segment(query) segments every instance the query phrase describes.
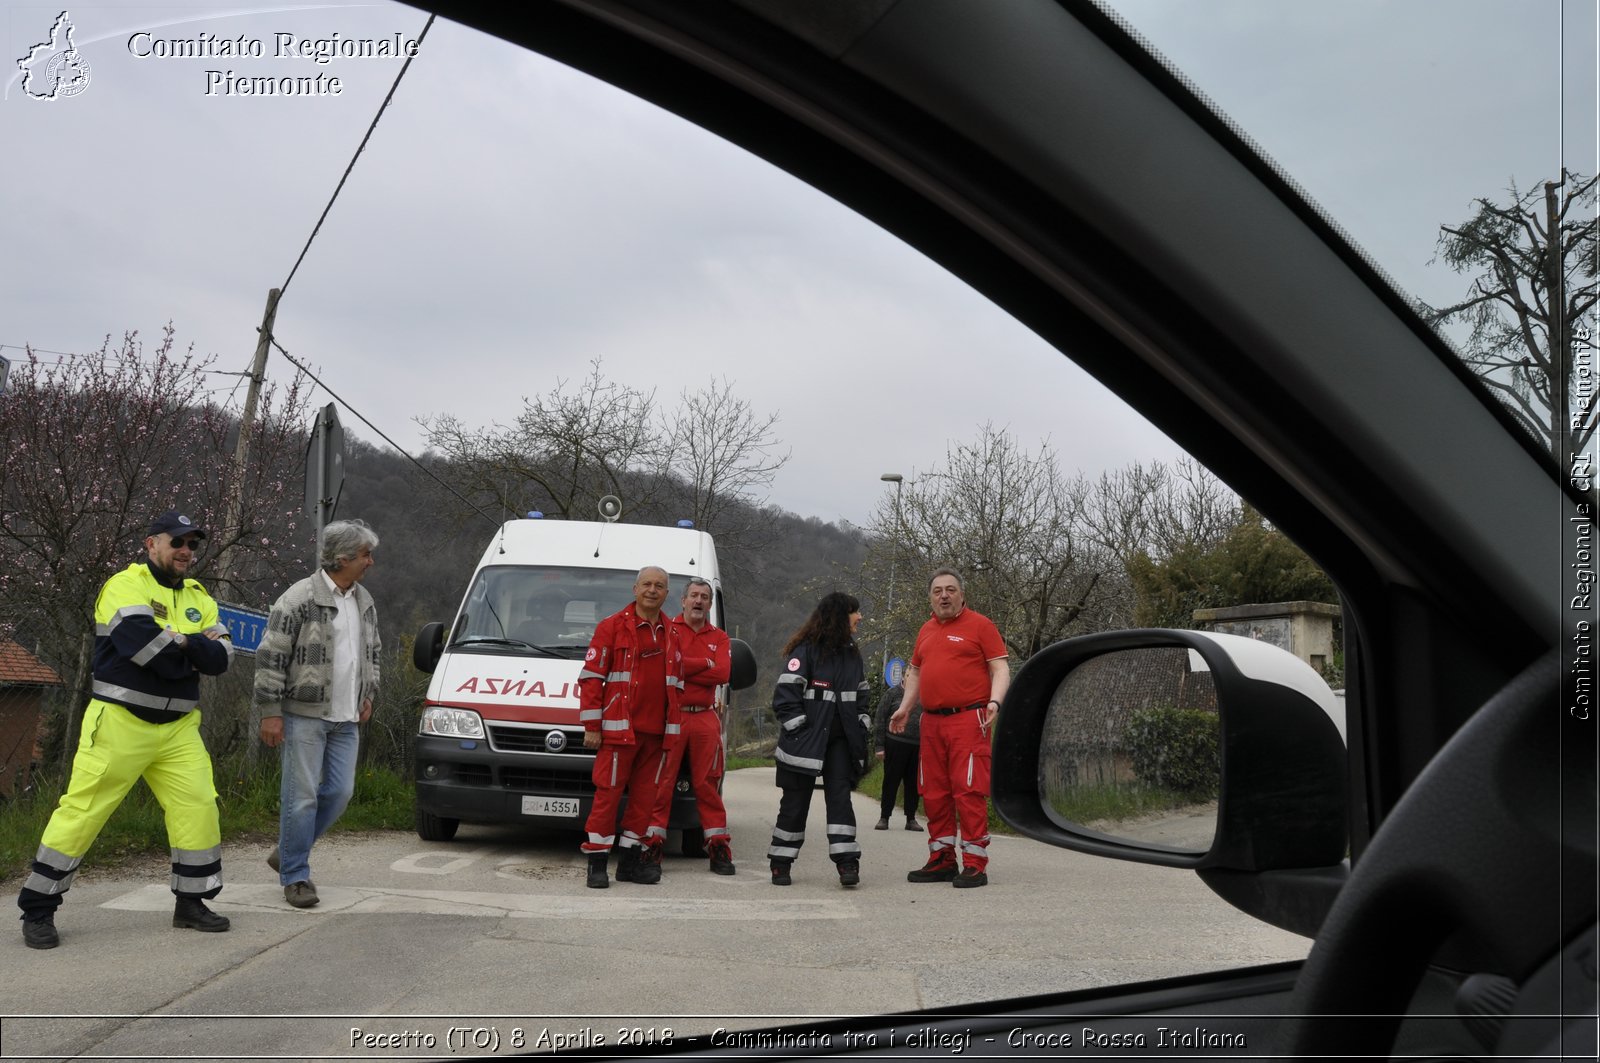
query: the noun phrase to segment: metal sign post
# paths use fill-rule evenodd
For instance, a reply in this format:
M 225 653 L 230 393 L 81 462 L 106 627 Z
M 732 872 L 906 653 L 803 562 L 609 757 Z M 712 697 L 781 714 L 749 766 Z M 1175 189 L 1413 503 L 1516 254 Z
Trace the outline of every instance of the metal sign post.
M 309 441 L 306 462 L 305 512 L 313 520 L 317 544 L 324 527 L 334 519 L 344 478 L 344 436 L 334 403 L 329 403 L 319 411 Z

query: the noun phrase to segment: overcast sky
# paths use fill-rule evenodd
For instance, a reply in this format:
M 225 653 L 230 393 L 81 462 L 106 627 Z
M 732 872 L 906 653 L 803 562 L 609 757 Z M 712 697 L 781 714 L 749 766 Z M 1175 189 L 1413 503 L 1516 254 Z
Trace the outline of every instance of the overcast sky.
M 607 376 L 671 397 L 725 375 L 761 411 L 775 411 L 791 458 L 769 500 L 804 515 L 863 523 L 884 491 L 881 472 L 916 477 L 991 419 L 1032 448 L 1048 438 L 1067 468 L 1092 473 L 1179 454 L 1167 439 L 1026 330 L 894 238 L 744 151 L 604 84 L 476 32 L 438 21 L 285 296 L 274 329 L 280 343 L 403 448 L 422 449 L 416 418 L 449 413 L 472 425 L 511 421 L 524 398 L 581 377 L 598 357 Z M 90 79 L 79 94 L 47 101 L 30 98 L 16 62 L 48 37 L 61 8 L 22 2 L 0 12 L 5 66 L 0 128 L 7 164 L 0 173 L 0 353 L 89 351 L 133 328 L 153 343 L 165 322 L 225 371 L 247 369 L 268 289 L 282 284 L 398 70 L 400 60 L 274 58 L 279 32 L 299 39 L 416 37 L 427 15 L 410 7 L 123 3 L 67 8 Z M 1595 169 L 1594 2 L 1575 0 L 1554 0 L 1340 0 L 1120 0 L 1115 6 L 1292 175 L 1411 293 L 1441 304 L 1463 292 L 1464 280 L 1429 262 L 1440 222 L 1461 221 L 1474 197 L 1553 176 L 1562 156 L 1588 173 Z M 338 77 L 342 93 L 293 99 L 231 95 L 206 70 L 249 76 Z M 160 42 L 203 38 L 261 40 L 263 57 L 163 57 Z M 958 377 L 955 403 L 926 382 Z M 352 414 L 340 411 L 350 433 L 379 442 Z M 216 375 L 204 387 L 232 391 L 239 378 Z M 268 374 L 290 372 L 275 353 Z

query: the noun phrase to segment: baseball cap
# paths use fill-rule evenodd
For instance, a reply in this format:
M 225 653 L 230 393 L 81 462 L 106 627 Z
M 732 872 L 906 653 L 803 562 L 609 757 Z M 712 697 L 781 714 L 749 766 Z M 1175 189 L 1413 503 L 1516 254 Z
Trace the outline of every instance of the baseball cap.
M 203 539 L 206 535 L 206 531 L 188 517 L 175 510 L 171 510 L 157 517 L 150 526 L 148 534 L 152 536 L 161 533 L 167 533 L 172 536 L 179 537 L 191 534 Z

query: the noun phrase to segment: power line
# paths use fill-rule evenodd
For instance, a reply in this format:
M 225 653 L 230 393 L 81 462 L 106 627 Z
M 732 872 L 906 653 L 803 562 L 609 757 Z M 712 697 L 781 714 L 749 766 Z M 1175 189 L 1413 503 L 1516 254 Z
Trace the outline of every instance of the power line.
M 431 14 L 416 41 L 416 47 L 411 49 L 394 82 L 379 108 L 354 154 L 300 254 L 280 288 L 280 295 L 285 292 L 328 216 L 355 164 L 388 106 L 416 54 L 420 53 L 420 46 L 435 20 L 435 16 Z
M 490 516 L 402 448 L 322 381 L 306 366 L 293 357 L 275 338 L 270 338 L 271 345 L 279 351 L 282 356 L 332 397 L 336 401 L 415 466 L 463 503 L 498 528 L 500 523 L 495 517 Z

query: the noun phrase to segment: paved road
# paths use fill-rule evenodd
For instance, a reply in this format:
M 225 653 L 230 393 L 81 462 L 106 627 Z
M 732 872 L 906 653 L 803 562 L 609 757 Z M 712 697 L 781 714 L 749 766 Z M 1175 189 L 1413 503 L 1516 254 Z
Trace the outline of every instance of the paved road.
M 452 843 L 425 843 L 408 833 L 336 837 L 318 846 L 313 868 L 323 903 L 307 912 L 287 907 L 261 846 L 226 851 L 228 885 L 213 906 L 234 920 L 231 933 L 209 936 L 170 928 L 171 896 L 158 871 L 81 877 L 58 918 L 63 945 L 47 953 L 27 950 L 17 929 L 0 946 L 0 1058 L 442 1058 L 479 1051 L 617 1044 L 620 1035 L 671 1028 L 677 1036 L 765 1026 L 801 1017 L 886 1013 L 1058 991 L 1304 957 L 1310 942 L 1252 921 L 1217 898 L 1190 872 L 1096 859 L 1012 837 L 995 838 L 989 887 L 973 890 L 906 883 L 904 873 L 926 859 L 925 833 L 874 832 L 875 804 L 857 797 L 864 849 L 862 885 L 841 890 L 826 858 L 820 790 L 811 811 L 812 838 L 787 889 L 771 887 L 762 858 L 778 801 L 770 768 L 733 772 L 726 784 L 739 873 L 711 876 L 703 860 L 668 859 L 662 884 L 587 890 L 575 836 L 465 825 Z

